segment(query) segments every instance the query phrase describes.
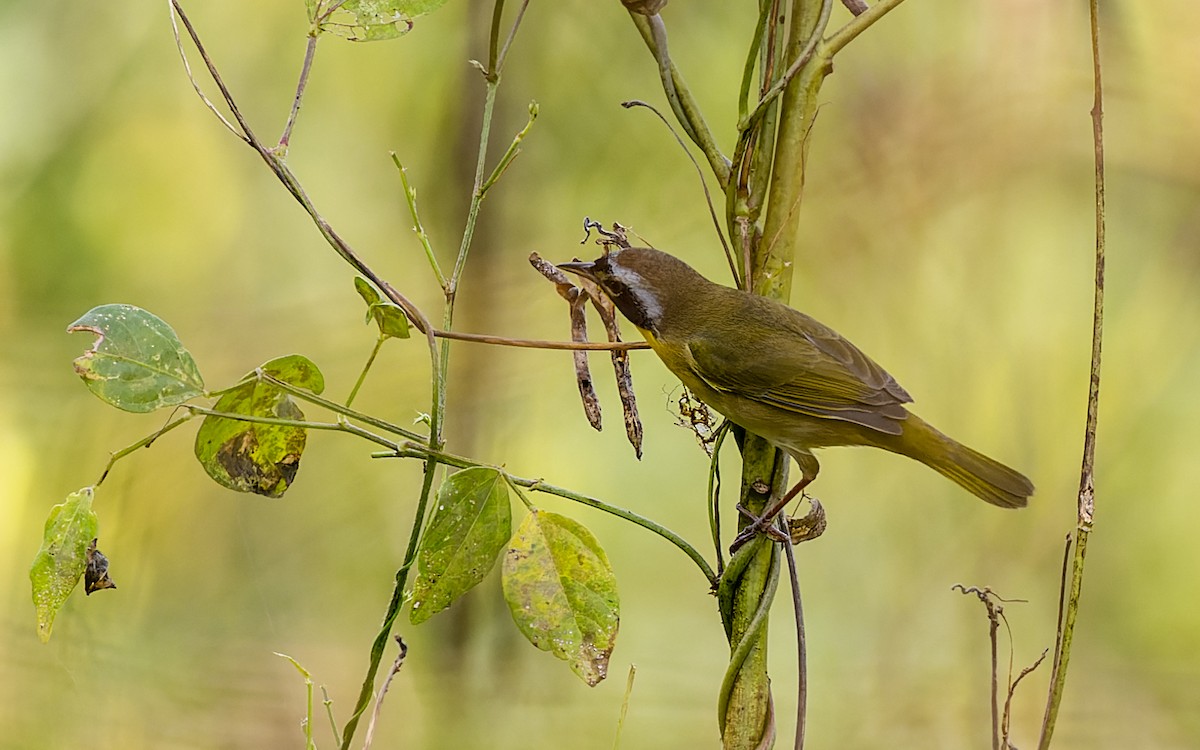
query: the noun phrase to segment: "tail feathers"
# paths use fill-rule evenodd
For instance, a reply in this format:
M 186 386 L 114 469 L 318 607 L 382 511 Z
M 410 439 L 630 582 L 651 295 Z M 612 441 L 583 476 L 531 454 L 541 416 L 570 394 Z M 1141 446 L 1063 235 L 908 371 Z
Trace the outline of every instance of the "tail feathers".
M 1026 506 L 1028 497 L 1033 493 L 1034 487 L 1028 478 L 1016 471 L 944 435 L 911 413 L 904 427 L 906 433 L 914 428 L 922 432 L 927 431 L 934 440 L 904 440 L 907 445 L 921 448 L 914 451 L 903 451 L 908 455 L 924 463 L 986 502 L 1003 508 L 1020 508 Z

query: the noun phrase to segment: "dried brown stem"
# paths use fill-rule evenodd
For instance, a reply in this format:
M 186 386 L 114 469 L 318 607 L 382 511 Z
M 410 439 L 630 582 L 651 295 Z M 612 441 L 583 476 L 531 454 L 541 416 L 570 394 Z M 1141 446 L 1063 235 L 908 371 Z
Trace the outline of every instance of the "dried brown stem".
M 611 354 L 615 376 L 622 407 L 627 438 L 635 450 L 635 455 L 639 460 L 642 456 L 643 429 L 638 412 L 627 350 L 614 350 Z M 581 285 L 603 321 L 609 341 L 615 343 L 620 341 L 620 331 L 615 307 L 609 298 L 593 283 L 585 279 L 580 279 Z
M 585 306 L 588 298 L 582 291 L 571 282 L 563 271 L 542 258 L 535 252 L 528 257 L 531 265 L 555 285 L 556 291 L 569 303 L 572 341 L 578 343 L 587 342 Z M 602 429 L 602 420 L 600 404 L 590 373 L 586 350 L 575 350 L 573 356 L 577 383 L 586 416 L 591 426 L 598 431 Z

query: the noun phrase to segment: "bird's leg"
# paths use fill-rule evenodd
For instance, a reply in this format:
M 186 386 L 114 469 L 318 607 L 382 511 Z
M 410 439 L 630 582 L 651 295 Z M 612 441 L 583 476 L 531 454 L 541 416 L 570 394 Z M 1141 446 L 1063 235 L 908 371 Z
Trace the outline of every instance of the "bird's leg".
M 753 519 L 734 539 L 730 547 L 730 554 L 734 553 L 742 546 L 759 533 L 765 533 L 772 536 L 774 518 L 811 483 L 816 475 L 805 475 L 785 494 L 776 502 L 769 506 L 761 516 L 755 517 L 745 508 L 739 504 L 738 510 Z

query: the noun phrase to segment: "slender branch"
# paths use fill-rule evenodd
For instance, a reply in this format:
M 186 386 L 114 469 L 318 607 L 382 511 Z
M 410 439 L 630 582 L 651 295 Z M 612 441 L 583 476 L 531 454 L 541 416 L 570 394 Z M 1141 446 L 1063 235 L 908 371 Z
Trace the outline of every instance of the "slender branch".
M 653 52 L 657 61 L 660 78 L 665 95 L 677 119 L 689 137 L 695 143 L 699 137 L 683 107 L 675 87 L 672 74 L 672 63 L 669 55 L 665 25 L 658 13 L 648 16 L 641 16 L 649 27 L 653 41 Z
M 510 48 L 529 4 L 529 0 L 522 0 L 521 6 L 518 10 L 517 15 L 503 44 L 498 54 L 492 64 L 498 73 L 502 70 Z
M 281 159 L 258 139 L 237 105 L 232 93 L 225 84 L 197 33 L 178 0 L 170 0 L 173 9 L 172 24 L 176 15 L 183 22 L 191 40 L 241 130 L 240 134 L 226 122 L 233 132 L 256 151 L 289 192 L 300 203 L 331 247 L 354 269 L 369 280 L 393 302 L 402 308 L 418 329 L 425 334 L 430 351 L 434 385 L 441 379 L 441 369 L 432 332 L 434 328 L 418 308 L 368 267 L 318 212 L 295 176 Z M 202 100 L 215 112 L 215 108 L 203 94 L 193 79 L 193 85 Z M 180 50 L 190 79 L 191 73 L 181 46 Z
M 668 59 L 667 63 L 670 71 L 671 86 L 676 95 L 684 116 L 680 122 L 706 157 L 720 186 L 724 189 L 730 179 L 730 162 L 721 152 L 701 113 L 698 105 L 677 69 Z M 647 17 L 638 13 L 630 12 L 631 19 L 641 35 L 648 49 L 658 62 L 659 56 L 656 47 L 650 21 Z
M 676 533 L 653 521 L 632 511 L 609 504 L 596 498 L 545 482 L 540 479 L 520 477 L 512 474 L 502 467 L 479 462 L 465 457 L 430 449 L 421 444 L 407 443 L 394 452 L 375 454 L 378 458 L 401 457 L 424 457 L 442 464 L 459 468 L 467 468 L 483 466 L 499 471 L 514 485 L 535 491 L 554 495 L 604 512 L 631 522 L 667 540 L 681 550 L 696 564 L 710 584 L 715 584 L 717 577 L 708 563 L 697 549 Z
M 396 153 L 391 151 L 391 157 L 399 172 L 409 210 L 414 224 L 413 228 L 420 242 L 440 287 L 445 292 L 447 281 L 441 269 L 431 245 L 429 238 L 420 219 L 416 204 L 416 190 L 408 182 L 406 169 L 401 163 Z
M 1038 748 L 1044 750 L 1049 747 L 1063 694 L 1081 593 L 1087 544 L 1094 521 L 1094 475 L 1101 367 L 1106 249 L 1104 146 L 1103 133 L 1103 94 L 1099 20 L 1099 0 L 1090 0 L 1089 7 L 1093 64 L 1093 106 L 1091 112 L 1093 133 L 1095 180 L 1095 266 L 1093 328 L 1087 410 L 1080 481 L 1077 502 L 1077 523 L 1075 531 L 1075 550 L 1064 618 L 1061 623 L 1061 636 L 1056 644 L 1054 665 Z
M 343 417 L 370 425 L 389 433 L 400 436 L 413 441 L 428 441 L 429 437 L 407 429 L 373 416 L 352 409 L 348 406 L 319 396 L 309 391 L 282 380 L 276 378 L 267 373 L 259 371 L 255 373 L 257 378 L 287 392 L 295 397 L 326 409 Z
M 335 422 L 318 422 L 300 419 L 281 418 L 234 412 L 226 412 L 196 405 L 187 405 L 183 407 L 196 414 L 242 422 L 295 428 L 299 429 L 341 432 L 358 436 L 397 452 L 402 447 L 394 441 L 342 420 Z
M 696 170 L 715 230 L 729 264 L 732 276 L 736 286 L 740 288 L 742 284 L 737 265 L 734 259 L 728 242 L 722 229 L 706 180 L 698 162 L 664 116 L 654 106 L 639 100 L 632 100 L 621 103 L 623 108 L 642 107 L 648 109 L 663 122 L 677 142 Z
M 828 22 L 832 8 L 832 0 L 823 0 L 818 20 L 804 47 L 783 75 L 763 94 L 755 108 L 739 125 L 739 130 L 746 130 L 763 115 L 767 108 L 777 97 L 781 95 L 793 78 L 812 57 L 817 48 Z
M 719 505 L 720 483 L 720 468 L 719 463 L 720 451 L 731 428 L 731 423 L 727 420 L 722 423 L 714 437 L 710 462 L 707 493 L 709 501 L 709 521 L 717 562 L 718 575 L 723 574 L 725 565 L 720 532 L 720 512 Z
M 101 475 L 92 487 L 99 487 L 105 480 L 116 463 L 123 458 L 140 449 L 149 446 L 161 436 L 193 418 L 191 414 L 186 414 L 169 422 L 158 430 L 128 446 L 112 453 Z
M 791 586 L 797 642 L 797 658 L 798 680 L 794 750 L 803 750 L 806 732 L 807 678 L 807 649 L 801 592 L 794 552 L 794 548 L 786 519 L 778 518 L 778 526 L 785 536 L 782 544 L 786 558 Z
M 624 342 L 580 342 L 516 339 L 498 336 L 435 329 L 432 334 L 439 338 L 522 348 L 531 348 L 551 350 L 586 351 L 620 351 L 648 349 L 650 345 L 644 341 Z
M 867 28 L 903 2 L 903 0 L 880 0 L 876 4 L 856 16 L 826 40 L 826 47 L 829 55 L 833 55 L 842 49 Z
M 499 180 L 520 152 L 520 144 L 529 133 L 540 111 L 536 102 L 531 102 L 529 106 L 529 118 L 524 128 L 515 135 L 512 141 L 492 172 L 480 188 L 481 198 Z
M 389 635 L 405 600 L 405 590 L 409 571 L 415 560 L 421 532 L 436 474 L 437 461 L 431 457 L 426 459 L 422 486 L 414 516 L 410 537 L 402 565 L 395 574 L 392 596 L 388 604 L 380 627 L 372 644 L 367 672 L 362 683 L 355 709 L 343 730 L 340 750 L 349 750 L 356 729 L 362 715 L 370 703 L 374 689 L 374 681 L 386 647 Z
M 395 636 L 399 649 L 398 654 L 376 696 L 372 713 L 364 738 L 363 750 L 370 750 L 373 742 L 376 727 L 382 711 L 382 703 L 393 680 L 399 672 L 408 653 L 408 646 L 400 636 Z
M 176 0 L 169 0 L 170 14 L 173 33 L 177 49 L 184 67 L 185 73 L 195 92 L 204 104 L 233 135 L 244 142 L 250 143 L 249 137 L 235 127 L 216 107 L 203 91 L 194 75 L 184 48 L 178 26 L 177 18 L 183 18 L 193 41 L 197 40 L 195 34 Z M 210 64 L 209 68 L 210 74 L 214 71 Z
M 318 33 L 315 29 L 309 33 L 303 64 L 293 101 L 292 108 L 277 147 L 281 153 L 285 153 L 290 143 L 291 134 L 298 115 L 316 51 L 318 40 Z

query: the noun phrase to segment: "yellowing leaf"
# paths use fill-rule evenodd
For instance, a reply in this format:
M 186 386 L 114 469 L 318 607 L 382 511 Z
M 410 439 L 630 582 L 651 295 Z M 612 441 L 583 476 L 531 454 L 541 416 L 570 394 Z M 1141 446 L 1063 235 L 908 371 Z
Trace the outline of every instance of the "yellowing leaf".
M 45 525 L 42 545 L 29 569 L 36 615 L 38 636 L 43 643 L 49 640 L 56 615 L 84 573 L 88 563 L 87 551 L 90 543 L 97 537 L 98 519 L 92 508 L 93 488 L 87 487 L 69 495 L 62 503 L 52 508 Z
M 300 458 L 306 443 L 306 431 L 298 426 L 250 422 L 207 415 L 196 436 L 195 454 L 206 472 L 217 482 L 231 489 L 274 497 L 280 497 L 290 486 L 299 467 Z M 214 406 L 215 411 L 276 419 L 299 421 L 304 419 L 303 413 L 287 393 L 271 383 L 251 378 L 224 393 Z M 260 368 L 266 374 L 318 394 L 324 389 L 323 377 L 315 364 L 301 355 L 290 355 L 269 361 Z
M 533 511 L 524 520 L 513 539 L 505 556 L 502 573 L 504 595 L 519 629 L 533 645 L 567 661 L 573 671 L 589 685 L 594 686 L 604 679 L 619 626 L 619 601 L 615 576 L 604 552 L 593 535 L 584 526 L 567 517 L 544 511 Z

